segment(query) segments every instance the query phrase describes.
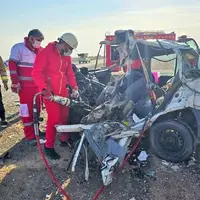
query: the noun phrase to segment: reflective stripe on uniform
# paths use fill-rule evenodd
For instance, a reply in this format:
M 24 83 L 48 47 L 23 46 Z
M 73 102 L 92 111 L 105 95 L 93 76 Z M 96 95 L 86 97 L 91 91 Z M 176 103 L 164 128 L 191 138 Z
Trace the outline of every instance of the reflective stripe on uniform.
M 24 127 L 32 126 L 33 124 L 33 122 L 29 122 L 27 123 L 23 123 Z
M 6 76 L 1 76 L 2 81 L 8 81 L 8 77 Z
M 32 77 L 19 76 L 19 80 L 28 81 L 33 81 Z
M 9 60 L 10 61 L 12 61 L 16 63 L 19 63 L 19 61 L 15 59 L 10 57 Z
M 6 72 L 2 72 L 1 75 L 2 76 L 7 76 L 7 73 Z
M 17 61 L 15 66 L 12 68 L 10 68 L 10 75 L 13 80 L 16 79 L 18 79 L 15 81 L 20 81 L 20 84 L 23 84 L 28 87 L 36 86 L 31 76 L 32 71 L 34 64 L 36 56 L 36 53 L 27 48 L 25 42 L 21 42 L 23 43 L 18 43 L 13 46 L 11 50 L 10 60 Z
M 13 70 L 10 70 L 10 74 L 17 74 L 17 71 Z
M 23 67 L 32 68 L 34 64 L 34 63 L 23 62 L 19 62 L 18 65 L 18 67 Z

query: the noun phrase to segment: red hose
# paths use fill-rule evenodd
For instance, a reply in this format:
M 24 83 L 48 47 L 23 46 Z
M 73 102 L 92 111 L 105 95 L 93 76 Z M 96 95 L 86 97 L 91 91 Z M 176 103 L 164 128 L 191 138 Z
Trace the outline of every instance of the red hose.
M 141 140 L 141 138 L 140 136 L 129 153 L 123 161 L 122 163 L 116 171 L 112 173 L 113 177 L 114 177 L 118 171 L 122 170 L 125 165 L 127 161 L 134 152 L 139 144 Z M 103 184 L 99 190 L 98 190 L 93 199 L 93 200 L 97 200 L 99 198 L 103 191 L 105 187 L 104 186 Z
M 142 132 L 141 132 L 139 137 L 136 142 L 133 146 L 131 150 L 117 170 L 112 174 L 113 176 L 114 177 L 118 171 L 122 170 L 126 163 L 130 157 L 134 152 L 137 148 L 144 134 L 144 130 L 145 132 L 147 125 L 148 127 L 148 122 L 146 122 Z M 101 187 L 95 195 L 93 199 L 93 200 L 97 200 L 99 198 L 103 191 L 105 187 L 103 184 Z
M 139 138 L 138 138 L 136 142 L 133 146 L 131 150 L 124 160 L 123 161 L 121 165 L 119 167 L 115 172 L 116 175 L 116 171 L 117 172 L 123 169 L 123 168 L 128 160 L 135 151 L 137 148 L 143 136 L 143 134 L 141 134 Z
M 103 184 L 101 187 L 95 195 L 95 198 L 94 196 L 93 200 L 97 200 L 103 191 L 105 187 Z
M 36 138 L 38 149 L 42 158 L 42 160 L 43 160 L 46 167 L 51 178 L 60 191 L 65 197 L 67 200 L 71 200 L 69 196 L 64 190 L 61 185 L 56 178 L 49 164 L 48 163 L 48 162 L 45 157 L 41 146 L 40 144 L 40 140 L 39 136 L 36 135 Z

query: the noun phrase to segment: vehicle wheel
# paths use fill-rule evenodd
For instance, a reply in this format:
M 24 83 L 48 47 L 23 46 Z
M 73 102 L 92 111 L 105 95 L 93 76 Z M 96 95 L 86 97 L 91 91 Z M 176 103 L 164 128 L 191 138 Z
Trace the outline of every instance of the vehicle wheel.
M 84 62 L 87 63 L 87 61 Z
M 80 60 L 79 63 L 80 64 L 81 64 Z
M 174 120 L 166 120 L 168 121 L 161 122 L 154 124 L 150 130 L 150 143 L 152 150 L 155 154 L 157 156 L 167 161 L 174 162 L 181 162 L 186 160 L 190 158 L 194 151 L 194 139 L 193 134 L 189 129 L 189 128 L 182 123 L 179 122 Z

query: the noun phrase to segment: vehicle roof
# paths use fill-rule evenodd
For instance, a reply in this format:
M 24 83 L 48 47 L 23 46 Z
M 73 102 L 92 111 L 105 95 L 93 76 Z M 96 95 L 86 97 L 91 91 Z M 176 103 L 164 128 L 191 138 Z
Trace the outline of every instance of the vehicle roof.
M 137 39 L 136 42 L 140 51 L 142 57 L 151 57 L 165 55 L 170 54 L 174 54 L 175 52 L 175 50 L 184 50 L 188 51 L 193 52 L 195 53 L 194 49 L 193 49 L 185 44 L 183 43 L 179 43 L 175 41 L 163 40 L 143 40 Z

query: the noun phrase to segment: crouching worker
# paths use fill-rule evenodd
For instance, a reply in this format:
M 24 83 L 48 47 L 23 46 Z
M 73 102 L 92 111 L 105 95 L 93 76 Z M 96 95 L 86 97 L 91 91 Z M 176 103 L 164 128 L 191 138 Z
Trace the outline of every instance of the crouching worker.
M 73 50 L 73 49 L 77 48 L 78 43 L 76 37 L 71 33 L 64 33 L 59 39 L 58 37 L 58 42 L 53 42 L 48 44 L 38 55 L 36 59 L 32 73 L 32 76 L 39 88 L 43 96 L 46 109 L 48 115 L 47 124 L 46 134 L 45 153 L 49 158 L 54 159 L 59 159 L 60 155 L 55 151 L 54 146 L 56 135 L 56 131 L 55 124 L 64 125 L 68 123 L 69 107 L 63 106 L 51 101 L 53 94 L 58 96 L 67 97 L 69 96 L 69 91 L 66 89 L 68 84 L 72 89 L 72 96 L 77 99 L 78 95 L 78 89 L 75 76 L 72 67 L 72 61 L 70 56 Z M 70 136 L 66 133 L 62 133 L 64 134 L 60 134 L 60 139 L 61 143 L 66 143 Z

